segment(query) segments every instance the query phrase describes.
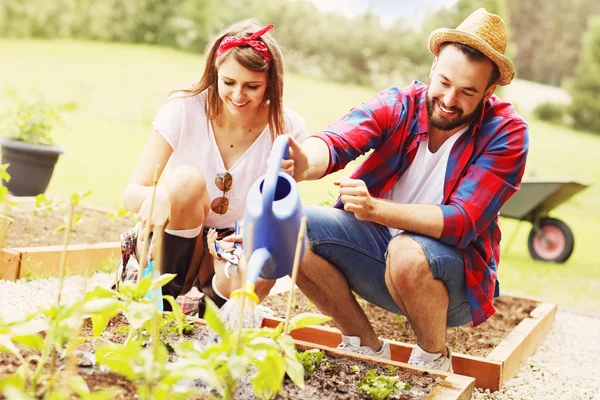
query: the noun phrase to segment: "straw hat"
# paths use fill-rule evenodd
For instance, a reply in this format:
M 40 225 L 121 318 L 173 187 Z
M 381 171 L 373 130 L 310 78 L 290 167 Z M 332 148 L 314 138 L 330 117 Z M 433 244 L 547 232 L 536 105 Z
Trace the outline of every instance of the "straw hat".
M 503 20 L 497 15 L 488 12 L 483 8 L 479 8 L 468 17 L 455 29 L 441 28 L 433 31 L 429 37 L 429 49 L 433 55 L 438 56 L 441 44 L 445 42 L 458 42 L 469 46 L 481 52 L 491 59 L 498 67 L 500 72 L 500 76 L 497 83 L 500 85 L 506 85 L 510 83 L 514 77 L 515 73 L 515 69 L 512 63 L 508 58 L 504 56 L 507 44 L 507 29 Z

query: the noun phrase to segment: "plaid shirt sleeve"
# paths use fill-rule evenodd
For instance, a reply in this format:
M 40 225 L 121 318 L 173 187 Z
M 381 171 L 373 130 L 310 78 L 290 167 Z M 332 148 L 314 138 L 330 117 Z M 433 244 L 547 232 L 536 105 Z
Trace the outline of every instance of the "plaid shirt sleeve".
M 470 165 L 452 193 L 446 205 L 441 205 L 444 221 L 444 226 L 440 239 L 443 243 L 464 249 L 480 235 L 496 217 L 501 207 L 519 188 L 524 171 L 528 149 L 528 127 L 522 119 L 497 117 L 492 118 L 490 122 L 481 128 L 476 134 L 481 136 L 481 141 L 485 144 L 474 162 Z
M 399 121 L 399 117 L 403 117 L 402 112 L 405 108 L 406 98 L 398 87 L 392 87 L 382 91 L 376 96 L 357 107 L 350 110 L 346 115 L 323 131 L 314 135 L 325 141 L 330 149 L 330 163 L 326 175 L 344 168 L 348 163 L 372 149 L 380 146 L 390 133 L 394 132 Z

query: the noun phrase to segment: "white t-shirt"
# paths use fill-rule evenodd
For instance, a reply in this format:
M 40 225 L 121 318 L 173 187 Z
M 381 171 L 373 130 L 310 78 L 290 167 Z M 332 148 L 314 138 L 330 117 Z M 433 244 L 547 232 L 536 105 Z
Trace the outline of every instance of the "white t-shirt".
M 443 200 L 443 190 L 447 165 L 450 152 L 454 144 L 457 140 L 468 128 L 468 126 L 457 132 L 443 143 L 436 153 L 431 153 L 428 147 L 429 138 L 420 142 L 415 158 L 404 174 L 399 179 L 393 188 L 382 197 L 393 202 L 408 204 L 440 204 Z M 394 237 L 403 230 L 389 227 L 390 232 Z
M 214 180 L 218 173 L 223 174 L 226 170 L 215 140 L 213 129 L 207 118 L 205 111 L 206 94 L 203 92 L 196 96 L 171 98 L 160 108 L 153 122 L 153 126 L 170 145 L 174 150 L 165 169 L 166 176 L 177 168 L 184 165 L 192 166 L 200 170 L 204 176 L 207 184 L 207 190 L 211 201 L 218 197 L 223 196 L 223 192 L 216 187 Z M 204 223 L 204 227 L 222 228 L 233 227 L 235 221 L 242 221 L 247 194 L 252 184 L 265 172 L 273 141 L 268 124 L 252 145 L 235 163 L 228 171 L 232 176 L 232 186 L 228 194 L 230 203 L 228 211 L 222 215 L 216 214 L 211 210 Z M 284 107 L 285 132 L 300 141 L 308 136 L 307 126 L 302 118 L 292 110 Z

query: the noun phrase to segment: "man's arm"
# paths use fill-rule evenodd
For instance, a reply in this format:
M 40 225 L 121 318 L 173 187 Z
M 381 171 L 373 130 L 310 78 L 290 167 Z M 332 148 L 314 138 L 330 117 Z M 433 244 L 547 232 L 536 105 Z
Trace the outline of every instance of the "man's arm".
M 410 231 L 437 239 L 441 236 L 444 225 L 443 215 L 439 206 L 424 204 L 404 204 L 371 197 L 365 184 L 362 180 L 344 178 L 334 183 L 340 187 L 340 197 L 346 211 L 354 213 L 357 219 L 375 222 L 385 226 Z
M 290 160 L 282 160 L 282 170 L 288 173 L 298 182 L 305 180 L 317 180 L 324 176 L 328 168 L 330 159 L 329 149 L 326 143 L 322 140 L 316 137 L 309 137 L 300 144 L 290 136 Z

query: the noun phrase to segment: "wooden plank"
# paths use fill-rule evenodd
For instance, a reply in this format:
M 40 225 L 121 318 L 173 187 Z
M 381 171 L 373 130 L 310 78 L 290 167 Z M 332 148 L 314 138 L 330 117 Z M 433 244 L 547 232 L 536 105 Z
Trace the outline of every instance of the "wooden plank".
M 458 353 L 454 353 L 452 358 L 453 362 L 453 369 L 456 374 L 465 375 L 475 378 L 475 386 L 485 388 L 492 390 L 498 390 L 502 373 L 502 362 L 482 358 Z M 312 326 L 299 329 L 291 332 L 291 336 L 296 340 L 303 341 L 334 348 L 341 342 L 341 332 L 334 328 L 323 326 Z M 396 341 L 388 340 L 390 344 L 391 360 L 405 363 L 408 361 L 414 345 Z M 284 320 L 280 318 L 267 317 L 263 321 L 263 326 L 270 327 L 275 327 Z
M 19 276 L 19 272 L 21 256 L 21 252 L 11 249 L 2 249 L 0 264 L 0 279 L 13 281 L 17 280 Z
M 471 399 L 474 386 L 474 378 L 427 369 L 392 360 L 386 360 L 365 355 L 343 351 L 310 342 L 294 340 L 296 347 L 300 349 L 306 349 L 317 348 L 327 353 L 332 356 L 342 358 L 360 360 L 376 365 L 385 367 L 392 366 L 402 370 L 419 371 L 441 378 L 442 382 L 437 386 L 433 390 L 425 399 L 428 400 L 466 400 Z
M 426 398 L 426 400 L 451 400 L 455 399 L 464 400 L 468 400 L 472 399 L 474 386 L 473 378 L 455 374 L 451 374 L 446 377 L 442 383 L 433 390 Z
M 500 379 L 500 387 L 515 375 L 530 356 L 534 354 L 538 346 L 543 340 L 552 327 L 554 321 L 557 308 L 556 304 L 550 303 L 542 303 L 531 312 L 529 317 L 520 322 L 509 334 L 485 359 L 503 362 L 503 370 Z
M 75 244 L 67 246 L 67 272 L 80 274 L 91 271 L 111 259 L 117 260 L 120 255 L 120 242 L 102 242 L 104 243 L 84 244 Z M 46 276 L 54 276 L 58 275 L 60 267 L 60 258 L 64 247 L 60 245 L 54 246 L 46 246 L 14 248 L 13 250 L 21 252 L 21 264 L 19 277 L 33 276 L 37 277 Z

